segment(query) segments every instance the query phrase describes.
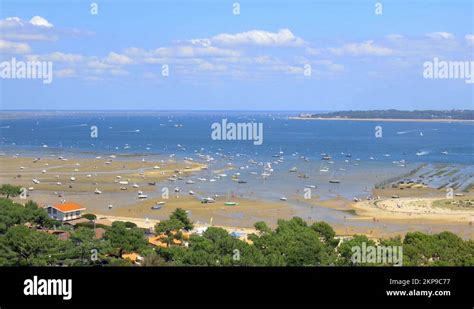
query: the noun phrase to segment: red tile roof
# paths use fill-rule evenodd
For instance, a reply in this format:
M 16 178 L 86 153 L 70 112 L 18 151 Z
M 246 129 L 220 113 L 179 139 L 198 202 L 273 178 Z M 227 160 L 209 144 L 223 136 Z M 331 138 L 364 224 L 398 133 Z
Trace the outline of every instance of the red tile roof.
M 62 212 L 68 212 L 81 210 L 85 210 L 86 209 L 78 204 L 71 202 L 66 202 L 68 203 L 59 204 L 52 206 L 54 208 Z

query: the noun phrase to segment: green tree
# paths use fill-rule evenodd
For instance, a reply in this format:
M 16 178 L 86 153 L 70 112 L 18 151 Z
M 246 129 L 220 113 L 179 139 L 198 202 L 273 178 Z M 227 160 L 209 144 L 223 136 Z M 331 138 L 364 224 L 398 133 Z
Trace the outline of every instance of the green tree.
M 21 194 L 21 189 L 23 188 L 19 186 L 15 186 L 8 184 L 3 184 L 0 188 L 0 194 L 5 195 L 8 200 L 11 197 L 15 197 Z
M 87 214 L 83 214 L 82 217 L 92 221 L 92 220 L 96 220 L 97 218 L 98 217 L 94 214 L 86 213 Z
M 139 251 L 145 247 L 148 241 L 145 239 L 143 230 L 139 228 L 127 228 L 125 222 L 115 221 L 112 225 L 106 232 L 104 236 L 105 239 L 110 241 L 110 244 L 113 249 L 115 256 L 121 257 L 123 253 L 128 252 Z
M 0 245 L 3 252 L 3 256 L 9 257 L 11 265 L 23 265 L 36 266 L 57 265 L 62 260 L 67 244 L 66 242 L 62 242 L 52 235 L 46 233 L 33 230 L 21 225 L 18 225 L 10 228 L 3 237 Z
M 188 231 L 193 229 L 193 225 L 186 212 L 186 211 L 180 208 L 177 208 L 170 216 L 170 220 L 177 220 L 182 223 L 182 229 L 184 229 Z
M 322 237 L 324 242 L 328 245 L 333 246 L 331 247 L 336 247 L 339 241 L 335 238 L 336 234 L 332 227 L 328 224 L 325 222 L 321 221 L 319 222 L 313 223 L 311 226 L 312 229 L 318 233 Z

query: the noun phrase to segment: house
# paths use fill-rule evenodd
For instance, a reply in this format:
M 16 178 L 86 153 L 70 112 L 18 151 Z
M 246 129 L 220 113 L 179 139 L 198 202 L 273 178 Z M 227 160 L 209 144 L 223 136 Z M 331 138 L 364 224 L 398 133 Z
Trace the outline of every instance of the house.
M 48 206 L 47 208 L 47 212 L 50 217 L 57 220 L 62 221 L 66 221 L 80 218 L 82 213 L 82 212 L 86 209 L 78 204 L 70 202 L 66 202 L 66 203 L 54 205 L 55 206 Z
M 143 257 L 136 253 L 132 252 L 133 253 L 125 253 L 121 255 L 122 259 L 126 259 L 131 261 L 133 263 L 137 265 L 141 265 L 139 264 L 144 260 Z

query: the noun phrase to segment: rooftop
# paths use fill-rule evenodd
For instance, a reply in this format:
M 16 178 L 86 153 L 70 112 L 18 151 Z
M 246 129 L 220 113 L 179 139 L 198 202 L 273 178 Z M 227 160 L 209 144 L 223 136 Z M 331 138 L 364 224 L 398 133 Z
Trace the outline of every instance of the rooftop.
M 68 203 L 58 204 L 57 204 L 53 206 L 50 206 L 62 212 L 68 212 L 81 210 L 85 210 L 85 208 L 78 204 L 71 202 L 66 202 Z

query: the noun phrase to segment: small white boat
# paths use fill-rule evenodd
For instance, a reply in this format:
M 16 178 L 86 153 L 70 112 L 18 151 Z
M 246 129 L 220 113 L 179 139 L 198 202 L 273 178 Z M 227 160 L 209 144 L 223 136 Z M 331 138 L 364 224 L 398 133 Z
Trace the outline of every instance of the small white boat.
M 191 190 L 189 192 L 190 195 L 195 195 L 195 192 Z
M 294 167 L 290 169 L 289 172 L 297 172 L 297 168 L 295 167 Z
M 196 183 L 192 180 L 188 180 L 187 179 L 186 184 L 193 184 Z
M 33 179 L 32 182 L 36 184 L 39 184 L 41 182 L 39 180 L 35 179 Z
M 326 167 L 321 168 L 319 171 L 322 172 L 327 172 L 330 170 Z
M 75 181 L 77 179 L 74 177 L 70 177 L 70 178 L 71 181 Z
M 109 204 L 108 207 L 108 209 L 112 209 L 113 207 L 113 205 Z
M 127 181 L 120 181 L 119 184 L 123 185 L 127 185 L 130 183 Z
M 285 197 L 281 197 L 280 200 L 283 201 L 287 201 L 287 198 Z
M 94 192 L 96 194 L 102 194 L 102 191 L 101 191 L 96 188 Z
M 306 185 L 307 189 L 308 188 L 316 189 L 318 187 L 315 185 Z
M 148 196 L 145 194 L 139 194 L 138 197 L 140 199 L 146 199 Z
M 132 186 L 133 188 L 137 188 L 140 186 L 137 184 L 133 184 Z

